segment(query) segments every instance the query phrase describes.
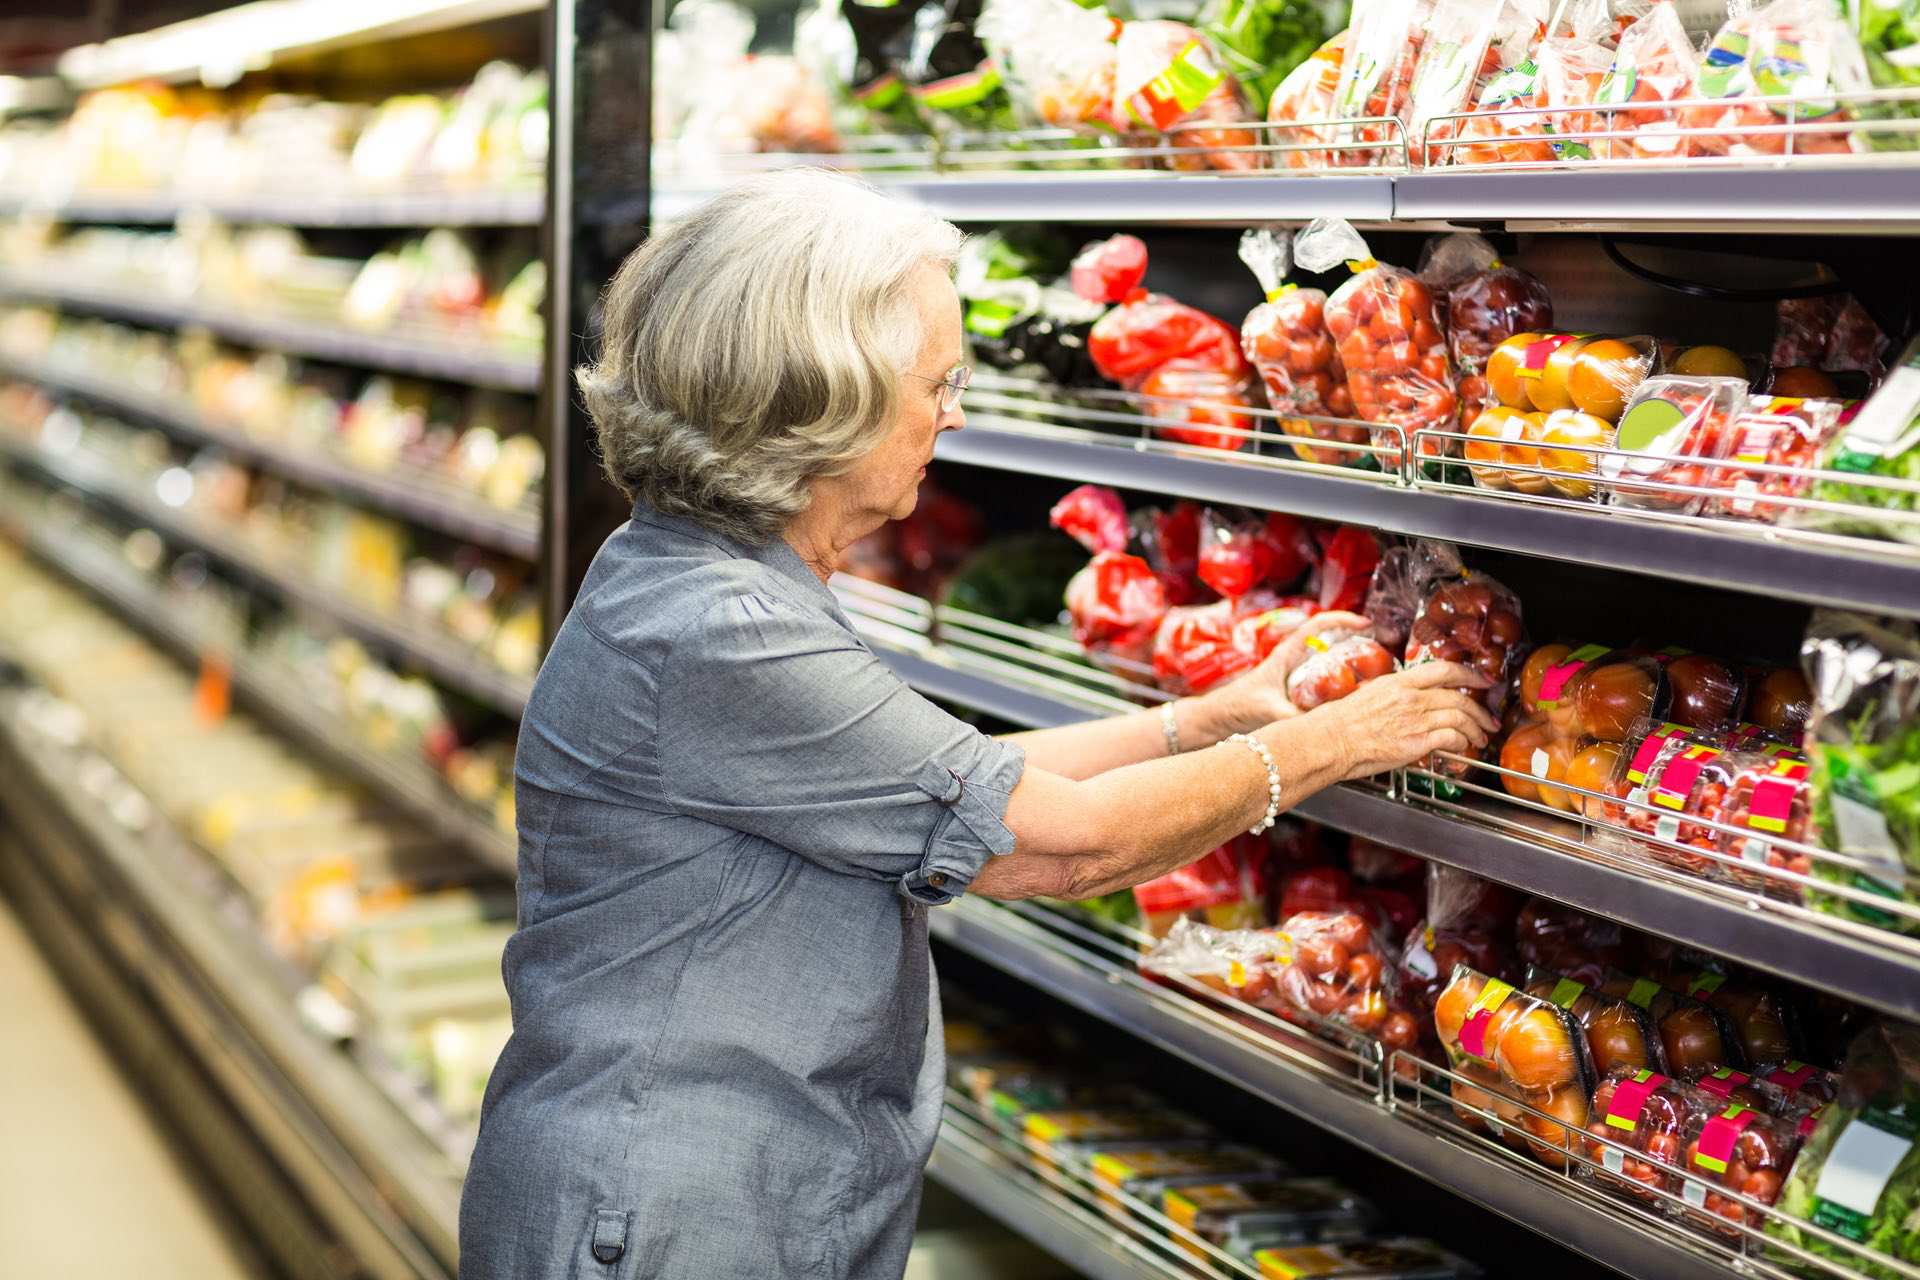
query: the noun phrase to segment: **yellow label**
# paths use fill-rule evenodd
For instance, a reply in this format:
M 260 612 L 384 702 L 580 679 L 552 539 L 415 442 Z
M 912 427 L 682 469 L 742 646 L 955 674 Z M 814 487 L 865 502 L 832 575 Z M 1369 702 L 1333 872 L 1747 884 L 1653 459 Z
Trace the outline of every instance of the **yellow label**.
M 1244 964 L 1238 960 L 1230 961 L 1229 974 L 1229 985 L 1236 987 L 1244 987 L 1247 982 L 1247 974 Z

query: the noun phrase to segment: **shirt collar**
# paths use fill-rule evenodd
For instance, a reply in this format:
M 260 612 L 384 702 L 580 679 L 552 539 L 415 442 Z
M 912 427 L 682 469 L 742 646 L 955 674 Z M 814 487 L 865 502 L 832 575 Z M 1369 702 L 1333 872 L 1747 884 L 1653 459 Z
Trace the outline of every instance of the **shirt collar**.
M 795 584 L 808 600 L 824 609 L 844 626 L 852 627 L 840 606 L 837 596 L 812 570 L 783 538 L 777 537 L 762 545 L 745 544 L 690 519 L 657 512 L 641 500 L 636 500 L 633 511 L 634 520 L 710 545 L 731 558 L 752 560 L 778 573 Z

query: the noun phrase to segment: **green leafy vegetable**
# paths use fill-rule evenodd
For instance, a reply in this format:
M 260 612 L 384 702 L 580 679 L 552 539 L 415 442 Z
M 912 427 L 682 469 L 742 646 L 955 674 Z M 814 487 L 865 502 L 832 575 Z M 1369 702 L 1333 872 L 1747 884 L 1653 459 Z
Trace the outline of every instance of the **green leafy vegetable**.
M 1920 0 L 1851 0 L 1849 11 L 1864 51 L 1869 78 L 1876 89 L 1920 88 Z M 1867 119 L 1920 118 L 1920 101 L 1862 105 L 1856 114 Z M 1877 151 L 1920 149 L 1920 132 L 1906 131 L 1870 132 L 1868 142 Z
M 1259 114 L 1263 117 L 1274 91 L 1285 77 L 1319 47 L 1330 34 L 1345 25 L 1345 3 L 1337 3 L 1337 12 L 1330 12 L 1313 0 L 1210 0 L 1198 24 L 1224 65 L 1246 88 Z

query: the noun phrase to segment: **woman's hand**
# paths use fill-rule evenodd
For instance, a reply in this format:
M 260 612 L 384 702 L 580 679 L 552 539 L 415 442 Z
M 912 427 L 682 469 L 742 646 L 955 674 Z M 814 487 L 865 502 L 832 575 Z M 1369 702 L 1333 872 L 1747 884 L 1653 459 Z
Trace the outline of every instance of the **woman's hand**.
M 1484 749 L 1499 723 L 1476 698 L 1462 691 L 1487 689 L 1489 682 L 1470 668 L 1450 662 L 1426 662 L 1363 684 L 1353 694 L 1305 713 L 1312 718 L 1329 720 L 1336 741 L 1344 747 L 1344 780 L 1368 777 L 1417 762 L 1440 750 L 1471 756 Z
M 1336 611 L 1315 615 L 1295 631 L 1256 667 L 1226 685 L 1203 696 L 1203 701 L 1216 700 L 1218 722 L 1232 726 L 1226 732 L 1245 732 L 1276 721 L 1302 714 L 1287 695 L 1286 685 L 1291 672 L 1311 655 L 1308 638 L 1333 629 L 1361 631 L 1371 626 L 1369 620 L 1357 614 Z

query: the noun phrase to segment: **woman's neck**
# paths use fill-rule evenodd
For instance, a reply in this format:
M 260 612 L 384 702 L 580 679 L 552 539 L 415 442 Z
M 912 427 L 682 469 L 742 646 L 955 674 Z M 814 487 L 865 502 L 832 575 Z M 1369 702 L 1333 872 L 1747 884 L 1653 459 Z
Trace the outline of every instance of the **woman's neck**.
M 789 523 L 782 536 L 804 563 L 825 583 L 836 570 L 843 552 L 871 530 L 853 526 L 829 495 L 816 494 L 814 501 Z

